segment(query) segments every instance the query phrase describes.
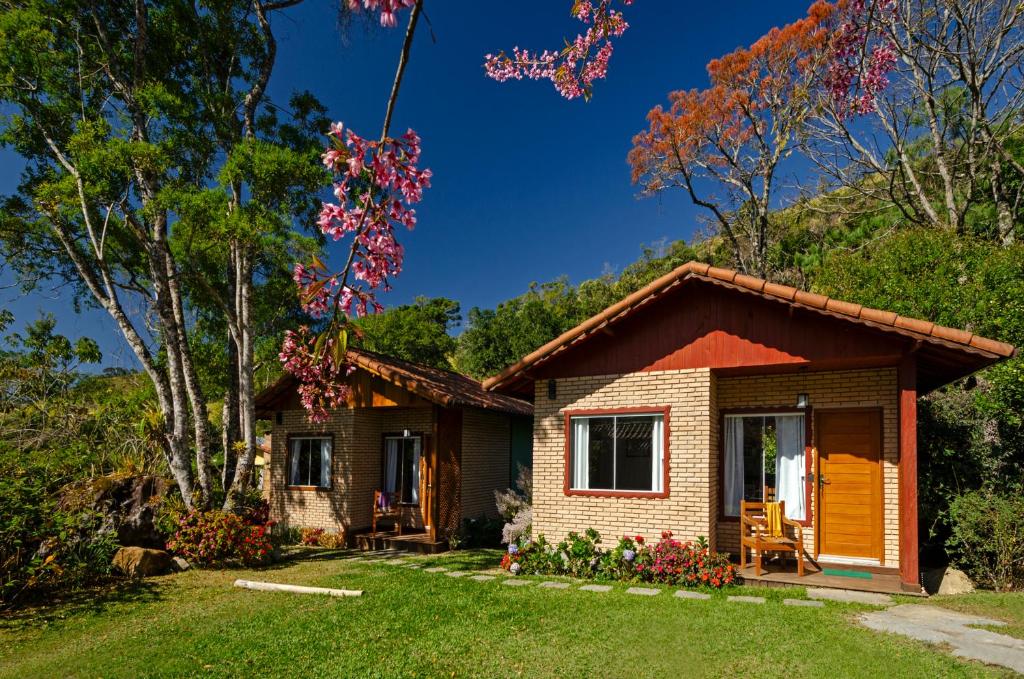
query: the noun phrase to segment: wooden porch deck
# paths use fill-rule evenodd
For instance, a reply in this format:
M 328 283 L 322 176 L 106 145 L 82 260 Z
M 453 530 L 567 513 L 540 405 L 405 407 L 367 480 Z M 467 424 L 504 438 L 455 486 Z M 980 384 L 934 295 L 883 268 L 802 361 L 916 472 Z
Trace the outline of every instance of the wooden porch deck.
M 432 541 L 428 532 L 411 532 L 404 530 L 402 536 L 393 531 L 382 531 L 378 530 L 375 536 L 367 532 L 355 535 L 356 545 L 362 551 L 392 550 L 428 554 L 433 554 L 448 551 L 449 547 L 447 541 Z
M 849 565 L 825 564 L 816 564 L 805 559 L 805 575 L 801 577 L 797 575 L 795 563 L 791 560 L 785 562 L 773 561 L 764 565 L 760 576 L 756 575 L 752 564 L 743 569 L 737 568 L 737 572 L 743 579 L 746 585 L 766 587 L 816 587 L 888 594 L 899 594 L 911 596 L 926 596 L 919 588 L 912 590 L 904 589 L 897 569 L 867 568 Z M 824 574 L 823 568 L 834 569 L 864 573 L 871 577 L 855 577 Z

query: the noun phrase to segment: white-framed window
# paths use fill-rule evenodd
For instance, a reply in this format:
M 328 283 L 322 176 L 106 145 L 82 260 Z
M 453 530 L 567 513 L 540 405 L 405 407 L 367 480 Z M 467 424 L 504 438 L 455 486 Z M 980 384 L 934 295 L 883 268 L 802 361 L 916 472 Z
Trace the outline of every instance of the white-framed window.
M 290 460 L 288 478 L 288 485 L 295 486 L 326 488 L 331 488 L 331 465 L 332 443 L 330 437 L 309 437 L 303 436 L 290 438 Z
M 804 414 L 768 413 L 726 415 L 724 419 L 724 515 L 739 516 L 741 500 L 758 502 L 767 501 L 785 501 L 787 518 L 803 521 L 806 517 L 806 465 L 805 450 L 806 436 Z
M 665 456 L 664 443 L 664 413 L 631 414 L 589 414 L 569 417 L 570 449 L 569 488 L 573 491 L 625 491 L 663 493 Z
M 419 436 L 395 436 L 385 436 L 384 485 L 384 491 L 388 493 L 397 493 L 399 503 L 415 505 L 419 503 L 420 467 L 422 440 Z

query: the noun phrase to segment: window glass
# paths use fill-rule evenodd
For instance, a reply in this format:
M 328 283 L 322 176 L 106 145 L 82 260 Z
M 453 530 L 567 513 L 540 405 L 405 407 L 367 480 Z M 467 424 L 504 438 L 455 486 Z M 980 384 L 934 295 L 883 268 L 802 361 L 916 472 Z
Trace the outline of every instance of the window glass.
M 292 446 L 291 463 L 289 473 L 289 485 L 300 486 L 329 487 L 330 451 L 330 444 L 329 439 L 321 438 L 304 438 L 292 439 Z
M 662 415 L 573 416 L 570 420 L 570 487 L 576 490 L 599 490 L 660 492 L 662 488 L 664 448 Z

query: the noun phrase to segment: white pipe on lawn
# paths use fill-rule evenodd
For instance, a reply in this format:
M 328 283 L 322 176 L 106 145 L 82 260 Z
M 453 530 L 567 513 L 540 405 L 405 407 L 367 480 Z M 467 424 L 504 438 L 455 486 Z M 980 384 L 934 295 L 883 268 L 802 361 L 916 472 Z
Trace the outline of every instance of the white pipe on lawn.
M 280 591 L 305 594 L 322 594 L 334 597 L 343 597 L 362 596 L 363 590 L 350 590 L 303 586 L 240 579 L 236 579 L 234 586 L 242 588 L 264 591 Z

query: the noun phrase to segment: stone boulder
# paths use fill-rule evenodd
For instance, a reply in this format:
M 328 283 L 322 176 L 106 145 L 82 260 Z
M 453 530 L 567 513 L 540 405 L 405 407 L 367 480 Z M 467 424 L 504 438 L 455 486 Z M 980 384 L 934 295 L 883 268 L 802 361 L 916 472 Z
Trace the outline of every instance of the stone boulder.
M 170 571 L 173 563 L 170 555 L 166 551 L 133 546 L 121 548 L 115 553 L 112 564 L 115 569 L 130 577 L 146 577 L 164 574 Z
M 101 517 L 99 532 L 115 534 L 118 543 L 124 546 L 135 546 L 159 549 L 164 548 L 164 539 L 156 527 L 156 508 L 176 489 L 172 480 L 149 475 L 135 476 L 106 475 L 77 482 L 64 488 L 61 493 L 60 506 L 64 511 L 92 511 Z
M 925 572 L 923 578 L 925 590 L 930 594 L 947 595 L 952 595 L 969 593 L 974 591 L 975 587 L 971 580 L 964 572 L 952 567 L 933 569 Z

